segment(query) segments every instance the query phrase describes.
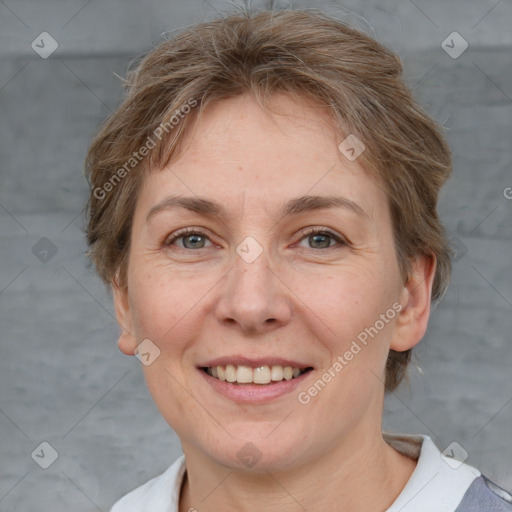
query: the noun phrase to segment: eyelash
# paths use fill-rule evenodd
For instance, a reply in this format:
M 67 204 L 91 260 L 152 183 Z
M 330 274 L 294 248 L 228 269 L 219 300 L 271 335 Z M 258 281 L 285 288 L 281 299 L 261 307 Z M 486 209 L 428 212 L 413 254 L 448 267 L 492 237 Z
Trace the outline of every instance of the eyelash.
M 326 228 L 312 228 L 310 229 L 304 229 L 300 231 L 302 236 L 299 241 L 299 242 L 308 237 L 314 235 L 327 235 L 336 241 L 340 246 L 348 246 L 349 244 L 346 240 Z M 207 233 L 195 228 L 186 228 L 177 232 L 165 241 L 164 246 L 171 246 L 175 240 L 189 236 L 195 235 L 208 238 Z M 329 246 L 323 250 L 332 248 L 335 246 Z M 182 248 L 186 250 L 188 248 Z

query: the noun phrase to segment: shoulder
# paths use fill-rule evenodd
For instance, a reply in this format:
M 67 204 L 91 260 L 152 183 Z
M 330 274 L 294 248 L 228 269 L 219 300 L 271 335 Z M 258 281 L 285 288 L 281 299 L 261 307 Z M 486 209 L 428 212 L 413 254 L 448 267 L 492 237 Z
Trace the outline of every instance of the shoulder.
M 185 462 L 185 457 L 181 456 L 163 473 L 153 478 L 124 496 L 114 504 L 110 512 L 176 512 L 179 499 L 179 493 L 184 473 L 186 469 Z
M 507 512 L 512 511 L 512 495 L 491 481 L 483 475 L 475 479 L 468 489 L 455 512 L 485 512 L 489 511 L 498 512 Z
M 487 478 L 477 469 L 463 462 L 465 458 L 458 454 L 455 449 L 445 449 L 442 453 L 428 436 L 416 436 L 386 433 L 384 437 L 388 443 L 401 453 L 417 460 L 417 466 L 403 490 L 387 512 L 512 512 L 512 498 L 510 494 L 496 485 Z M 457 460 L 458 455 L 461 460 Z

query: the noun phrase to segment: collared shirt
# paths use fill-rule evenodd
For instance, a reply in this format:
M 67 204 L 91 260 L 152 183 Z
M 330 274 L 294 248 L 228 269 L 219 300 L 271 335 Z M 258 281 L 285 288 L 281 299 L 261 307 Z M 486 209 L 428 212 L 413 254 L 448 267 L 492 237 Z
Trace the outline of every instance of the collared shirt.
M 384 440 L 401 453 L 417 461 L 417 466 L 401 493 L 386 512 L 512 512 L 512 495 L 492 482 L 473 467 L 448 456 L 443 455 L 428 436 L 419 436 L 383 433 Z M 127 494 L 114 505 L 110 512 L 179 512 L 179 504 L 180 490 L 186 470 L 186 456 L 181 456 L 163 473 Z

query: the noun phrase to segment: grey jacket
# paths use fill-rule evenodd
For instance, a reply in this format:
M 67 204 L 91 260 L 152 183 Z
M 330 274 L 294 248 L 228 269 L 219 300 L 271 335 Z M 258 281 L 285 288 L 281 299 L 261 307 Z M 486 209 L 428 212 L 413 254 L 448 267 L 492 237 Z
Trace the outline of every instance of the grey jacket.
M 505 512 L 512 511 L 512 495 L 492 482 L 483 475 L 474 480 L 466 492 L 460 504 L 457 508 L 455 512 Z

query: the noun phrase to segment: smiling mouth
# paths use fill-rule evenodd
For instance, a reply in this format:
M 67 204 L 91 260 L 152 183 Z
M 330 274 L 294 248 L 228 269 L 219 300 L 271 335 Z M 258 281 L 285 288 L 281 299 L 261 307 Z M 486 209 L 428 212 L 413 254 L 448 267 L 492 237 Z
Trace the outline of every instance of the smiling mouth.
M 272 365 L 265 365 L 254 368 L 243 365 L 226 365 L 222 366 L 202 367 L 201 369 L 209 375 L 214 378 L 234 384 L 250 384 L 269 385 L 286 380 L 292 380 L 307 372 L 312 370 L 312 367 L 300 368 L 288 366 Z

